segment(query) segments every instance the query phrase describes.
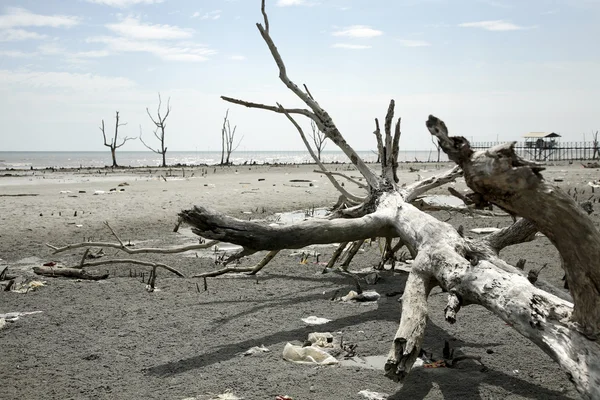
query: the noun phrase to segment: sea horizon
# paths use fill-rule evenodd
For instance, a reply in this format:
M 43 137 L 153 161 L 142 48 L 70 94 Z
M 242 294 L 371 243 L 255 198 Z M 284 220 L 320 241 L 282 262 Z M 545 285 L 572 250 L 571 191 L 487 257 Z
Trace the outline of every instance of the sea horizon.
M 0 151 L 0 169 L 91 168 L 101 168 L 113 166 L 110 151 Z M 307 150 L 289 151 L 277 151 L 273 150 L 261 151 L 251 151 L 245 150 L 233 152 L 230 157 L 230 162 L 234 165 L 257 164 L 311 164 L 315 162 Z M 221 161 L 221 151 L 166 151 L 166 161 L 168 166 L 218 165 Z M 140 151 L 117 151 L 116 156 L 117 162 L 120 167 L 159 167 L 162 163 L 162 155 L 142 150 Z M 412 151 L 399 151 L 398 162 L 437 162 L 437 152 L 430 150 L 416 150 Z M 321 152 L 321 158 L 324 163 L 350 163 L 349 159 L 342 151 L 334 150 Z M 377 162 L 377 154 L 371 150 L 356 152 L 366 163 Z M 449 161 L 443 153 L 440 158 L 440 162 Z

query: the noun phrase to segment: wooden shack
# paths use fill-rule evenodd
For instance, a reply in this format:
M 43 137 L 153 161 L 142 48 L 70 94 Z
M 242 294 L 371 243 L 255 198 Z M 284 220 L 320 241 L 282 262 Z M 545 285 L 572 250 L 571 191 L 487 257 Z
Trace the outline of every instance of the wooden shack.
M 525 147 L 527 152 L 531 155 L 534 160 L 539 160 L 544 161 L 549 159 L 552 154 L 560 149 L 559 141 L 560 135 L 556 133 L 536 132 L 529 132 L 523 136 L 525 139 Z

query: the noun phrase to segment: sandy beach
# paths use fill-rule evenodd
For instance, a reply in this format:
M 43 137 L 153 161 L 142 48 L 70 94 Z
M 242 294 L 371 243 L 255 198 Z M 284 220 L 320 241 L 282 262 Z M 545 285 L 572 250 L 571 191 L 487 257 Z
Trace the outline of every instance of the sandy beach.
M 416 368 L 403 386 L 386 379 L 379 365 L 362 366 L 350 365 L 315 366 L 295 364 L 281 358 L 285 343 L 302 344 L 310 332 L 331 332 L 336 339 L 356 345 L 356 355 L 376 360 L 387 355 L 400 317 L 400 296 L 408 273 L 383 271 L 379 282 L 364 287 L 382 295 L 377 302 L 355 303 L 330 299 L 354 289 L 353 280 L 335 273 L 322 274 L 323 266 L 337 246 L 317 246 L 306 251 L 321 254 L 301 264 L 298 251 L 284 250 L 256 277 L 237 274 L 208 278 L 206 291 L 201 279 L 181 278 L 160 269 L 155 283 L 159 291 L 149 293 L 138 275 L 150 269 L 137 265 L 105 265 L 89 271 L 109 274 L 108 280 L 90 281 L 36 276 L 31 268 L 50 262 L 70 267 L 80 263 L 83 248 L 53 255 L 46 242 L 58 246 L 85 241 L 116 241 L 103 222 L 107 221 L 123 241 L 139 247 L 171 247 L 199 242 L 186 226 L 173 233 L 179 211 L 198 205 L 208 206 L 242 219 L 277 219 L 277 213 L 299 210 L 311 214 L 313 209 L 333 206 L 339 195 L 324 176 L 314 173 L 315 165 L 254 166 L 121 169 L 43 170 L 0 171 L 0 271 L 7 265 L 7 275 L 17 276 L 19 282 L 42 281 L 46 284 L 26 293 L 0 291 L 0 313 L 41 311 L 8 323 L 1 330 L 0 378 L 2 399 L 211 399 L 228 392 L 244 399 L 273 399 L 282 394 L 295 399 L 365 399 L 364 390 L 387 394 L 390 399 L 575 399 L 581 398 L 560 368 L 538 348 L 484 308 L 475 305 L 462 310 L 456 325 L 444 322 L 445 295 L 437 287 L 429 299 L 430 315 L 423 349 L 439 360 L 446 340 L 457 353 L 479 356 L 483 365 L 469 359 L 452 368 Z M 563 284 L 558 252 L 544 236 L 533 241 L 504 249 L 501 255 L 510 263 L 526 258 L 526 270 L 544 268 L 539 277 L 561 288 Z M 589 184 L 600 178 L 597 170 L 566 164 L 548 166 L 543 177 L 577 194 L 579 200 L 598 200 L 600 190 Z M 188 276 L 219 268 L 211 251 L 135 257 L 169 264 Z M 477 236 L 469 230 L 479 227 L 505 227 L 513 221 L 508 217 L 484 217 L 439 211 L 432 214 L 456 227 L 463 225 L 468 235 Z M 365 244 L 350 267 L 364 275 L 377 264 L 381 253 L 377 242 Z M 451 164 L 414 164 L 419 171 L 412 172 L 403 164 L 399 179 L 407 184 L 451 168 Z M 301 320 L 312 315 L 332 320 L 324 325 L 310 326 Z M 352 166 L 337 164 L 328 168 L 359 177 Z M 266 254 L 259 253 L 243 259 L 239 265 L 252 266 Z M 244 351 L 263 344 L 270 351 L 243 357 Z M 466 186 L 461 178 L 452 186 L 461 191 Z M 347 182 L 345 188 L 360 194 L 358 186 Z M 114 257 L 115 249 L 105 251 L 105 257 Z M 431 193 L 448 194 L 443 186 Z M 597 211 L 591 215 L 596 224 L 600 223 Z

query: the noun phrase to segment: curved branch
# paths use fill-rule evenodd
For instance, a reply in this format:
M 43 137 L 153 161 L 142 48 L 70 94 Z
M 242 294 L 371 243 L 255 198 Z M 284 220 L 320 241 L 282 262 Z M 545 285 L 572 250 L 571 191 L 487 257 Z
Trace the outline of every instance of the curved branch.
M 226 239 L 226 241 L 257 251 L 262 250 L 297 249 L 312 244 L 322 244 L 337 243 L 343 241 L 353 241 L 372 237 L 387 236 L 390 229 L 389 216 L 375 213 L 357 219 L 331 220 L 314 218 L 296 224 L 279 226 L 268 226 L 249 221 L 243 221 L 204 207 L 197 206 L 190 210 L 184 210 L 179 214 L 183 221 L 192 226 L 192 231 L 200 236 L 216 240 Z
M 218 241 L 212 241 L 202 244 L 189 245 L 180 247 L 168 248 L 146 248 L 132 249 L 121 243 L 99 242 L 85 242 L 70 244 L 63 247 L 59 247 L 46 243 L 46 246 L 52 249 L 54 254 L 79 248 L 99 247 L 102 248 L 114 248 L 123 251 L 128 254 L 145 254 L 149 253 L 164 254 L 174 254 L 189 251 L 209 248 L 219 243 Z
M 432 189 L 443 185 L 447 183 L 455 181 L 456 178 L 462 176 L 462 170 L 457 165 L 454 168 L 439 175 L 435 175 L 426 179 L 419 181 L 407 186 L 401 190 L 404 196 L 406 202 L 411 202 L 424 193 Z
M 249 108 L 253 108 L 262 109 L 279 113 L 285 113 L 277 106 L 272 106 L 259 103 L 250 102 L 225 96 L 221 96 L 222 100 L 235 104 L 241 105 Z M 315 119 L 316 117 L 310 110 L 304 109 L 292 108 L 294 109 L 285 109 L 285 111 L 291 114 L 300 114 L 305 116 L 311 119 Z
M 281 56 L 268 31 L 262 24 L 258 23 L 256 25 L 263 39 L 267 45 L 276 64 L 279 70 L 279 77 L 282 82 L 313 111 L 316 118 L 313 118 L 322 132 L 344 152 L 365 178 L 372 188 L 379 188 L 383 182 L 366 164 L 358 155 L 354 149 L 346 142 L 328 113 L 323 109 L 319 105 L 308 93 L 304 92 L 288 77 L 285 65 Z M 266 15 L 263 7 L 263 14 Z

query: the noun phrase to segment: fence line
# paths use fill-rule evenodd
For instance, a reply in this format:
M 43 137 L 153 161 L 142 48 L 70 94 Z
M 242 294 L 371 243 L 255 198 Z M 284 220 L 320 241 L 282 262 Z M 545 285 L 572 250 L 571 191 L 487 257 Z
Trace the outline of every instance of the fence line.
M 596 160 L 600 159 L 600 145 L 596 142 L 591 141 L 587 142 L 571 142 L 545 143 L 541 146 L 536 146 L 536 142 L 517 142 L 515 145 L 515 152 L 521 157 L 525 159 L 541 161 L 560 161 L 583 160 Z M 494 146 L 506 142 L 473 142 L 470 147 L 476 150 L 484 150 Z

